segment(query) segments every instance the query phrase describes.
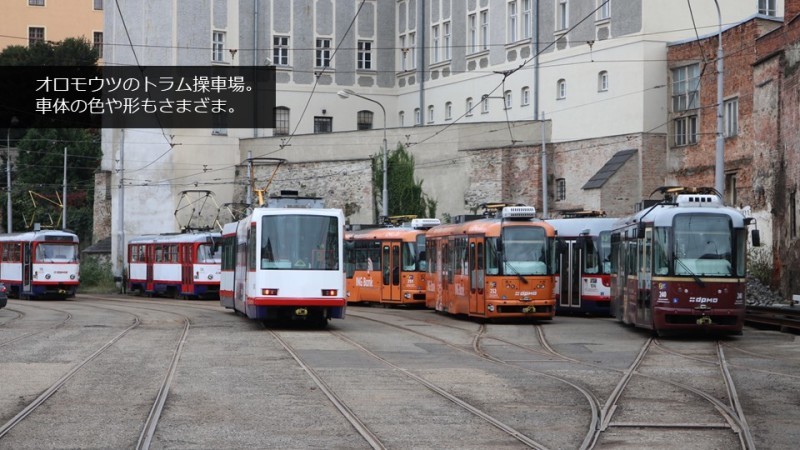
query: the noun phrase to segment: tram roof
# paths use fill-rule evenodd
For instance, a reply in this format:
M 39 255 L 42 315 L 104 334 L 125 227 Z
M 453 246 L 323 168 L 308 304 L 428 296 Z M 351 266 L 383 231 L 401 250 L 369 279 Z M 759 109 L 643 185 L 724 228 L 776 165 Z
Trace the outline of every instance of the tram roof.
M 391 239 L 400 240 L 413 243 L 418 235 L 425 235 L 426 230 L 422 229 L 407 227 L 393 227 L 391 228 L 372 228 L 359 230 L 347 231 L 345 234 L 345 240 L 359 240 L 382 239 Z
M 596 217 L 588 217 L 586 218 L 575 218 L 553 219 L 547 219 L 546 222 L 550 223 L 556 230 L 559 237 L 574 237 L 582 235 L 598 236 L 600 232 L 614 229 L 620 218 Z
M 6 242 L 19 241 L 46 241 L 49 239 L 54 237 L 63 239 L 56 239 L 63 242 L 66 237 L 72 238 L 71 242 L 77 243 L 79 240 L 76 234 L 71 232 L 60 230 L 41 230 L 39 231 L 29 231 L 13 233 L 0 234 L 0 241 Z
M 722 205 L 704 206 L 679 206 L 675 204 L 660 204 L 653 207 L 644 209 L 629 217 L 621 220 L 618 224 L 620 227 L 629 225 L 640 222 L 653 223 L 654 226 L 663 227 L 667 227 L 672 226 L 675 216 L 686 214 L 707 215 L 722 215 L 730 218 L 734 228 L 743 228 L 745 217 L 739 210 L 731 207 Z
M 167 243 L 183 243 L 206 242 L 210 239 L 221 238 L 221 232 L 207 232 L 178 233 L 172 234 L 146 235 L 135 236 L 128 241 L 129 244 L 144 244 Z
M 556 233 L 554 227 L 546 221 L 538 219 L 518 220 L 503 220 L 499 218 L 487 218 L 485 219 L 479 219 L 457 224 L 445 224 L 431 228 L 425 235 L 430 236 L 464 235 L 475 234 L 481 234 L 491 236 L 500 236 L 501 228 L 512 227 L 539 227 L 544 228 L 549 235 Z

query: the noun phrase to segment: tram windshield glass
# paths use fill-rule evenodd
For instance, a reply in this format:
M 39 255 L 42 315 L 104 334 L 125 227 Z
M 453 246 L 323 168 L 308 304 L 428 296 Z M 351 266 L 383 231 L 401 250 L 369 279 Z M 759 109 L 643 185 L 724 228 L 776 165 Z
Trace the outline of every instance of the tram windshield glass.
M 674 270 L 675 275 L 718 276 L 744 276 L 744 272 L 740 274 L 738 259 L 732 249 L 735 244 L 734 235 L 731 221 L 728 216 L 696 215 L 685 214 L 676 216 L 673 224 L 674 245 L 672 249 L 675 261 Z
M 548 241 L 544 229 L 537 227 L 529 227 L 504 227 L 503 232 L 503 250 L 502 273 L 506 275 L 542 275 L 548 273 Z
M 308 215 L 278 215 L 262 217 L 262 222 L 260 258 L 262 269 L 281 270 L 339 270 L 339 250 L 338 246 L 339 232 L 341 227 L 336 217 Z
M 221 244 L 219 241 L 213 244 L 202 244 L 198 246 L 197 253 L 197 262 L 200 263 L 217 264 L 221 263 Z
M 78 246 L 75 244 L 71 244 L 39 243 L 36 247 L 35 257 L 37 262 L 64 263 L 78 262 Z
M 584 268 L 584 273 L 589 274 L 610 274 L 610 256 L 611 252 L 610 231 L 605 231 L 596 236 L 590 237 L 591 241 L 586 243 L 585 247 Z

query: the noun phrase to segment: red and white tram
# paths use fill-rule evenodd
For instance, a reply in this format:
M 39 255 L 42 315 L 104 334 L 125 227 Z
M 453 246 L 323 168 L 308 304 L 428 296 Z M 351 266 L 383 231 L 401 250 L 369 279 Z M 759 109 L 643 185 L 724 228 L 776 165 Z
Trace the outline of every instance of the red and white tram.
M 715 190 L 708 188 L 663 187 L 657 190 L 666 196 L 663 200 L 623 220 L 611 235 L 612 248 L 611 305 L 612 313 L 618 320 L 662 334 L 667 331 L 703 330 L 717 332 L 741 333 L 744 323 L 747 241 L 747 225 L 751 222 L 738 210 L 724 205 Z M 761 245 L 757 230 L 753 230 L 753 245 Z
M 556 290 L 557 314 L 572 313 L 610 315 L 610 274 L 611 230 L 620 219 L 603 217 L 573 217 L 569 218 L 547 220 L 557 230 L 557 262 L 558 266 Z
M 221 295 L 221 305 L 253 319 L 266 320 L 288 319 L 306 321 L 323 328 L 331 318 L 344 318 L 346 306 L 343 239 L 345 219 L 340 209 L 259 207 L 243 220 L 227 224 L 223 228 Z
M 127 287 L 130 292 L 151 295 L 163 295 L 175 298 L 218 298 L 220 286 L 221 264 L 220 254 L 221 234 L 217 232 L 192 232 L 187 233 L 137 236 L 128 242 L 128 276 Z
M 80 282 L 79 267 L 79 239 L 74 233 L 56 230 L 40 230 L 35 231 L 0 235 L 0 281 L 6 285 L 10 296 L 20 298 L 65 298 L 74 296 Z
M 439 311 L 489 319 L 504 318 L 528 318 L 550 320 L 555 314 L 554 282 L 555 274 L 555 230 L 549 223 L 535 218 L 535 208 L 526 206 L 506 206 L 493 218 L 473 220 L 458 224 L 441 225 L 430 229 L 426 234 L 428 270 L 428 284 L 426 305 Z

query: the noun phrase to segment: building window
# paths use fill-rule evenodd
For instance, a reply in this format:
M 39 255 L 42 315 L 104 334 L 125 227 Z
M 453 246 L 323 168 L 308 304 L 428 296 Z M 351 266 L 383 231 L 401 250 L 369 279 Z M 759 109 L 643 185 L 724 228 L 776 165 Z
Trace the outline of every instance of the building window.
M 776 16 L 776 0 L 758 0 L 758 6 L 759 14 L 770 16 Z
M 477 21 L 476 14 L 473 13 L 468 16 L 468 40 L 469 52 L 473 53 L 477 52 L 478 48 L 477 47 L 478 43 L 477 36 Z
M 507 3 L 508 17 L 508 42 L 511 43 L 516 42 L 518 38 L 518 33 L 517 29 L 518 25 L 518 20 L 517 1 L 513 0 Z
M 531 8 L 531 0 L 522 0 L 522 25 L 523 33 L 522 38 L 525 39 L 531 38 L 532 34 L 531 27 L 531 19 L 532 15 Z
M 410 60 L 409 63 L 410 63 L 409 68 L 414 70 L 416 67 L 416 43 L 415 39 L 416 37 L 414 32 L 410 32 L 409 35 Z
M 604 92 L 608 91 L 608 72 L 606 71 L 601 71 L 598 75 L 598 91 L 600 92 Z
M 465 115 L 467 116 L 471 116 L 472 115 L 473 105 L 473 100 L 471 97 L 466 99 L 465 107 L 466 111 Z
M 504 92 L 504 99 L 505 109 L 511 109 L 513 105 L 512 100 L 512 94 L 511 90 L 508 90 Z
M 408 66 L 408 58 L 409 48 L 406 47 L 406 37 L 407 36 L 403 35 L 399 37 L 400 58 L 400 66 L 402 71 L 407 70 Z
M 45 6 L 45 0 L 28 0 L 29 7 L 30 6 Z
M 526 106 L 530 104 L 530 91 L 529 87 L 523 87 L 521 90 L 521 106 Z
M 315 67 L 330 67 L 331 59 L 331 39 L 321 38 L 316 40 L 316 50 Z
M 97 50 L 98 56 L 98 58 L 103 58 L 103 32 L 93 32 L 93 48 Z
M 433 105 L 429 105 L 428 108 L 428 123 L 432 123 L 434 122 L 435 114 L 435 109 Z
M 289 36 L 273 36 L 273 64 L 280 66 L 288 66 L 289 64 L 288 56 L 289 50 Z
M 559 31 L 565 30 L 569 27 L 568 16 L 568 4 L 567 0 L 557 0 L 557 23 L 556 30 Z
M 598 4 L 597 15 L 597 20 L 605 20 L 610 18 L 610 0 L 597 0 Z
M 103 0 L 93 0 L 93 9 L 96 10 L 102 10 L 104 9 Z
M 29 45 L 32 45 L 37 42 L 44 42 L 45 30 L 43 27 L 31 27 L 27 30 L 29 30 Z
M 421 125 L 421 112 L 419 108 L 415 108 L 414 111 L 414 124 L 417 125 Z
M 225 32 L 219 31 L 212 31 L 212 62 L 224 62 L 224 54 L 225 36 Z
M 488 95 L 483 95 L 481 101 L 481 114 L 485 114 L 489 112 L 489 105 L 488 101 L 489 97 Z
M 287 107 L 277 107 L 274 109 L 275 123 L 274 135 L 278 136 L 281 135 L 290 135 L 290 109 Z
M 452 102 L 446 102 L 445 105 L 445 120 L 451 120 L 452 118 Z
M 432 62 L 436 63 L 440 61 L 440 34 L 439 36 L 440 30 L 439 25 L 433 25 L 431 35 L 432 58 Z
M 673 120 L 674 128 L 674 142 L 675 146 L 683 146 L 697 143 L 697 115 L 692 115 L 690 116 L 683 117 Z
M 450 22 L 443 22 L 443 40 L 444 60 L 451 60 L 451 26 Z
M 484 10 L 480 12 L 481 32 L 481 46 L 482 50 L 488 49 L 489 45 L 489 20 L 488 16 L 489 14 L 488 10 Z
M 566 97 L 566 83 L 565 79 L 559 79 L 557 83 L 557 99 L 565 99 Z
M 402 128 L 404 125 L 404 116 L 405 116 L 403 111 L 400 111 L 398 115 L 398 118 L 399 124 Z
M 358 41 L 358 55 L 357 68 L 361 70 L 372 70 L 372 41 Z
M 725 200 L 727 204 L 735 207 L 737 203 L 737 173 L 726 173 L 725 176 Z
M 362 110 L 357 113 L 357 130 L 369 130 L 373 128 L 373 112 L 368 110 Z
M 555 201 L 562 201 L 566 199 L 566 182 L 564 178 L 556 179 L 556 196 Z
M 223 136 L 228 134 L 228 120 L 227 114 L 212 114 L 212 135 Z
M 333 117 L 315 116 L 314 119 L 314 133 L 332 133 L 332 123 Z
M 730 137 L 738 135 L 738 98 L 724 101 L 724 137 Z
M 672 104 L 673 112 L 684 111 L 697 108 L 699 96 L 699 63 L 672 69 Z

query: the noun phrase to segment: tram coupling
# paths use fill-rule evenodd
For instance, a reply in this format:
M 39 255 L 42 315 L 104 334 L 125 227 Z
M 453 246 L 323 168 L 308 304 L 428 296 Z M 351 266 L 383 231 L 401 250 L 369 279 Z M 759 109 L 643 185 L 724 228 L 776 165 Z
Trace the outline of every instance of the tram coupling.
M 527 306 L 523 308 L 522 307 L 522 312 L 525 313 L 535 313 L 537 310 L 535 306 Z
M 713 324 L 711 317 L 707 316 L 702 316 L 695 321 L 699 325 L 709 325 Z
M 304 317 L 308 315 L 308 311 L 307 308 L 297 308 L 295 311 L 295 315 L 297 316 Z

